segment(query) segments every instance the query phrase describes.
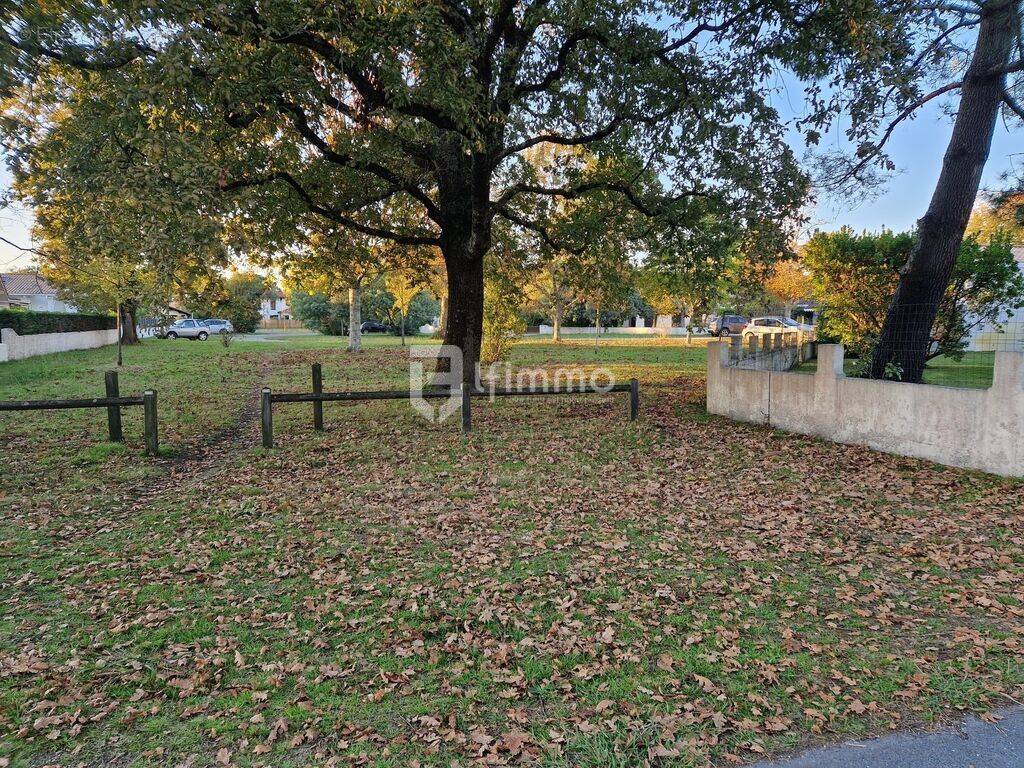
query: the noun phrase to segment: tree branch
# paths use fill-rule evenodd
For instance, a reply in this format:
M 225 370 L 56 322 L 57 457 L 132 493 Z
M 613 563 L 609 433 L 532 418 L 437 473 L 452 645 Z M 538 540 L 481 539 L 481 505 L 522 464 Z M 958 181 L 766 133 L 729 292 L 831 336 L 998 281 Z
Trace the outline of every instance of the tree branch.
M 374 84 L 373 79 L 351 64 L 327 39 L 308 31 L 302 31 L 268 39 L 272 43 L 289 44 L 304 48 L 318 54 L 348 78 L 367 106 L 374 108 L 386 108 L 409 117 L 423 119 L 440 129 L 457 133 L 468 137 L 465 131 L 450 118 L 434 106 L 411 99 L 400 104 L 395 102 L 385 91 Z
M 963 81 L 956 81 L 940 87 L 925 95 L 906 107 L 889 123 L 880 140 L 871 147 L 853 166 L 843 173 L 840 181 L 855 179 L 868 164 L 879 156 L 897 126 L 909 117 L 920 108 L 929 102 L 963 85 Z
M 1024 107 L 1019 100 L 1010 93 L 1008 89 L 1004 86 L 1002 90 L 1002 94 L 1003 100 L 1007 107 L 1013 112 L 1022 120 L 1024 120 Z
M 525 140 L 506 149 L 499 157 L 499 161 L 516 154 L 524 150 L 541 143 L 549 143 L 558 145 L 569 146 L 587 144 L 604 139 L 611 135 L 626 119 L 626 115 L 618 114 L 604 126 L 588 134 L 581 134 L 574 136 L 566 136 L 554 133 L 541 134 Z
M 512 94 L 512 98 L 517 99 L 526 94 L 541 92 L 546 90 L 563 76 L 567 68 L 569 58 L 579 45 L 588 40 L 606 40 L 605 36 L 592 29 L 583 29 L 575 32 L 564 40 L 557 53 L 555 66 L 545 74 L 543 78 L 533 83 L 515 85 Z
M 436 222 L 440 217 L 440 211 L 428 195 L 411 182 L 380 163 L 359 160 L 349 155 L 340 153 L 332 149 L 326 141 L 313 130 L 304 111 L 296 104 L 282 100 L 279 107 L 291 116 L 293 125 L 303 138 L 310 142 L 327 159 L 333 163 L 357 170 L 370 173 L 392 184 L 406 192 L 424 206 L 429 217 Z
M 491 216 L 499 216 L 513 224 L 538 235 L 546 245 L 554 250 L 577 254 L 582 252 L 581 248 L 573 249 L 553 238 L 546 228 L 535 222 L 531 221 L 500 205 L 494 205 L 491 209 Z
M 220 185 L 221 191 L 228 192 L 269 184 L 278 181 L 284 181 L 306 205 L 308 210 L 336 223 L 366 235 L 388 240 L 402 245 L 417 246 L 440 246 L 438 237 L 401 233 L 365 224 L 336 209 L 330 208 L 315 202 L 311 194 L 287 171 L 278 171 L 265 176 L 228 182 Z M 371 203 L 367 202 L 362 207 Z
M 118 69 L 142 57 L 155 54 L 155 49 L 136 43 L 131 44 L 132 51 L 107 60 L 88 59 L 84 47 L 75 45 L 62 52 L 52 48 L 24 40 L 16 40 L 0 27 L 0 42 L 30 56 L 43 57 L 68 65 L 76 69 L 99 72 Z

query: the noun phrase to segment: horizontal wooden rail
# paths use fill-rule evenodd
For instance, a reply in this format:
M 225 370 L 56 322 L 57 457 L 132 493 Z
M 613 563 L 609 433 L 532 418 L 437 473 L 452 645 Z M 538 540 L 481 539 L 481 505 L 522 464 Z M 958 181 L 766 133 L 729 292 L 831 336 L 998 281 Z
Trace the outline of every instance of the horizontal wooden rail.
M 132 397 L 114 397 L 55 400 L 5 401 L 0 401 L 0 411 L 54 410 L 84 408 L 118 407 L 127 406 L 139 406 L 144 404 L 143 396 L 134 396 Z
M 325 392 L 321 393 L 270 393 L 270 400 L 274 403 L 290 403 L 373 400 L 398 399 L 409 399 L 413 393 L 409 390 L 374 390 L 366 391 Z M 430 399 L 449 398 L 450 392 L 446 389 L 442 390 L 426 389 L 422 393 L 422 397 Z M 456 396 L 460 392 L 456 389 Z M 418 397 L 421 393 L 415 393 Z
M 420 391 L 404 390 L 383 390 L 328 392 L 322 392 L 322 373 L 320 364 L 312 364 L 313 393 L 275 393 L 269 388 L 263 388 L 261 394 L 261 423 L 262 445 L 267 448 L 273 448 L 273 403 L 313 403 L 314 430 L 323 430 L 323 418 L 322 403 L 327 402 L 410 399 L 414 397 L 426 399 L 438 399 L 461 398 L 462 428 L 465 433 L 471 431 L 472 421 L 470 400 L 474 397 L 497 397 L 596 394 L 629 392 L 629 417 L 632 422 L 637 419 L 639 408 L 639 385 L 635 378 L 626 383 L 600 387 L 592 385 L 570 386 L 558 389 L 534 388 L 484 388 L 480 387 L 453 389 L 438 387 L 427 387 Z
M 131 396 L 121 397 L 119 393 L 117 371 L 108 371 L 105 375 L 106 397 L 96 398 L 0 401 L 0 412 L 102 408 L 107 409 L 109 439 L 113 442 L 123 442 L 120 407 L 142 406 L 144 410 L 144 430 L 147 454 L 156 455 L 159 449 L 157 418 L 157 392 L 148 389 L 140 396 Z
M 275 403 L 290 403 L 400 399 L 408 399 L 413 396 L 429 399 L 442 399 L 461 396 L 461 389 L 425 389 L 415 392 L 408 390 L 383 390 L 305 393 L 270 393 L 270 402 Z M 603 394 L 613 392 L 629 392 L 632 388 L 632 383 L 602 387 L 589 386 L 578 388 L 547 389 L 489 388 L 472 388 L 468 391 L 472 397 L 587 394 Z

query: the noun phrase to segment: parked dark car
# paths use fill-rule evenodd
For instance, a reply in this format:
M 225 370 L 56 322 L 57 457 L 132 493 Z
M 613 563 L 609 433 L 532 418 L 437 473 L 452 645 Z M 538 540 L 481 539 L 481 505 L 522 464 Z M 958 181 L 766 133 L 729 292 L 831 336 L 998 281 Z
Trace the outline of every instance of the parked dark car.
M 366 321 L 361 324 L 360 329 L 362 333 L 389 333 L 391 330 L 390 326 L 374 321 Z
M 713 335 L 720 336 L 728 336 L 732 334 L 741 334 L 749 323 L 746 317 L 733 314 L 726 314 L 712 320 L 709 326 L 710 331 Z

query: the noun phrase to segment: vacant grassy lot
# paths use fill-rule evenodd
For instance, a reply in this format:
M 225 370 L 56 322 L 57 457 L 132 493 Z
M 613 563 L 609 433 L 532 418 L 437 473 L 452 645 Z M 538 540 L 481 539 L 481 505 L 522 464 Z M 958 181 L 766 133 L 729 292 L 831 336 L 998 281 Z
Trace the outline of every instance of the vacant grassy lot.
M 992 386 L 995 357 L 995 352 L 966 352 L 960 360 L 945 356 L 939 356 L 929 361 L 924 373 L 923 380 L 925 384 L 963 388 L 988 388 Z M 844 359 L 844 370 L 847 375 L 856 375 L 860 362 L 855 359 Z M 812 373 L 817 370 L 817 360 L 813 359 L 800 365 L 797 371 L 807 373 Z
M 0 415 L 0 765 L 451 765 L 527 763 L 553 767 L 733 764 L 815 741 L 934 721 L 962 708 L 984 712 L 1024 699 L 1024 484 L 709 418 L 703 408 L 704 351 L 673 341 L 607 340 L 519 344 L 512 355 L 515 366 L 598 365 L 641 380 L 641 420 L 630 424 L 623 395 L 474 401 L 474 433 L 464 438 L 455 422 L 429 424 L 403 402 L 325 405 L 326 432 L 313 433 L 309 405 L 277 406 L 274 450 L 259 448 L 256 400 L 259 386 L 307 390 L 311 362 L 323 362 L 326 389 L 403 387 L 408 381 L 406 354 L 389 338 L 354 356 L 338 349 L 339 340 L 307 337 L 284 342 L 152 342 L 128 351 L 121 391 L 159 390 L 163 456 L 143 457 L 140 409 L 125 410 L 126 446 L 106 445 L 103 411 Z M 0 365 L 0 399 L 99 395 L 112 351 L 96 350 Z

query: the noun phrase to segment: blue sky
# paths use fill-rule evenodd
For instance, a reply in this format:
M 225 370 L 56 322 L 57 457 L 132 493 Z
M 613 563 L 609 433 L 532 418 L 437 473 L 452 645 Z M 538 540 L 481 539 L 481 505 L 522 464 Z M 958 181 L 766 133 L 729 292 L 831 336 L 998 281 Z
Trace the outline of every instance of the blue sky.
M 883 227 L 898 230 L 910 229 L 925 210 L 941 167 L 942 157 L 951 132 L 952 122 L 937 103 L 931 103 L 921 110 L 914 120 L 898 128 L 891 139 L 889 151 L 898 168 L 875 197 L 860 201 L 824 198 L 809 208 L 810 222 L 808 229 L 834 230 L 845 224 L 857 230 L 877 230 Z M 1024 167 L 1024 149 L 1020 141 L 1024 131 L 1018 126 L 1012 131 L 1001 121 L 997 126 L 992 150 L 983 180 L 983 188 L 998 188 L 1000 174 L 1015 167 Z M 8 208 L 0 210 L 0 235 L 21 245 L 30 245 L 31 212 Z M 31 258 L 0 242 L 0 272 L 29 266 Z M 833 148 L 848 150 L 841 137 L 833 133 L 822 140 L 833 142 Z M 5 169 L 0 171 L 0 187 L 6 190 L 11 180 Z M 780 101 L 787 99 L 785 92 L 780 95 Z
M 823 199 L 809 209 L 812 228 L 831 230 L 846 224 L 856 230 L 875 230 L 885 227 L 896 230 L 910 229 L 925 212 L 940 171 L 943 157 L 952 129 L 952 119 L 943 113 L 940 104 L 932 103 L 924 107 L 912 122 L 899 127 L 890 141 L 889 154 L 898 167 L 877 196 L 862 202 L 831 199 Z M 992 149 L 982 181 L 982 189 L 1000 188 L 1000 175 L 1009 170 L 1024 168 L 1024 147 L 1021 142 L 1024 132 L 1019 125 L 1010 127 L 1000 119 L 995 131 Z M 838 144 L 838 148 L 849 149 L 848 145 Z

